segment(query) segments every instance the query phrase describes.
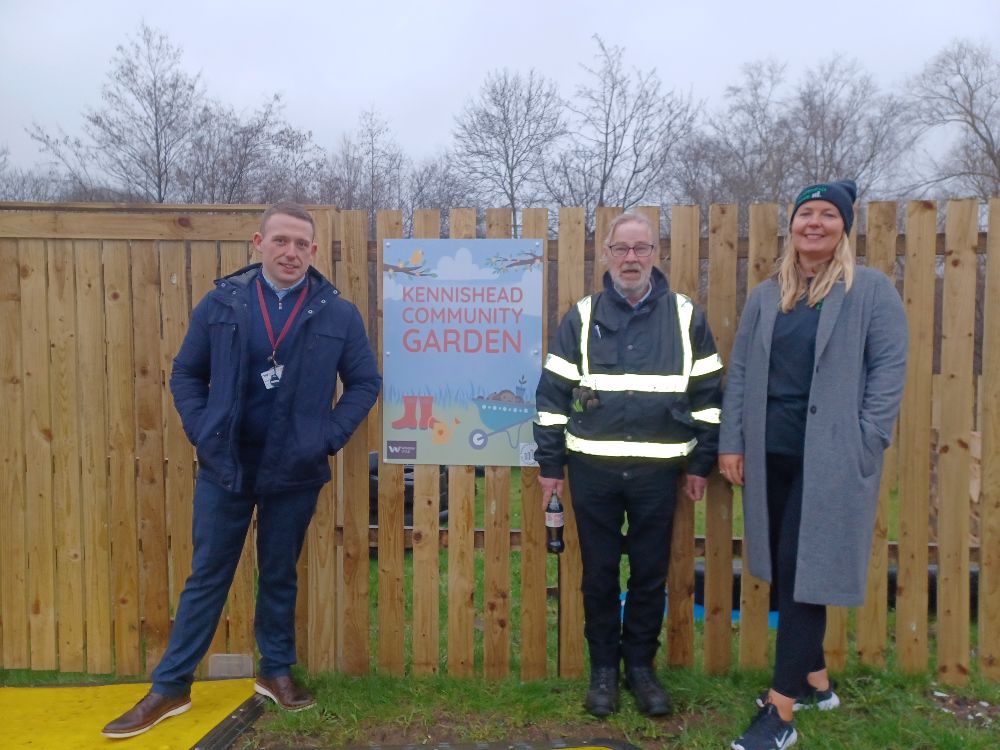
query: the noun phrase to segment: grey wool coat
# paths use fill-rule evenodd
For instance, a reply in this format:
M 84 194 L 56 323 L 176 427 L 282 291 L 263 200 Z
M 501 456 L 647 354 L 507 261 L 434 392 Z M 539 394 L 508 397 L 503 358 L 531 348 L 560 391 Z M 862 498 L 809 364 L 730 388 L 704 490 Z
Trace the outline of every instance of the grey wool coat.
M 880 271 L 856 266 L 852 288 L 845 294 L 845 282 L 837 282 L 822 303 L 816 336 L 815 362 L 808 407 L 803 462 L 803 499 L 794 598 L 799 602 L 858 607 L 863 601 L 884 450 L 889 444 L 904 385 L 907 345 L 907 325 L 902 302 L 890 279 Z M 771 581 L 766 484 L 765 423 L 771 341 L 780 301 L 779 284 L 772 278 L 752 290 L 741 318 L 728 369 L 723 403 L 719 453 L 744 453 L 743 503 L 746 553 L 750 574 Z

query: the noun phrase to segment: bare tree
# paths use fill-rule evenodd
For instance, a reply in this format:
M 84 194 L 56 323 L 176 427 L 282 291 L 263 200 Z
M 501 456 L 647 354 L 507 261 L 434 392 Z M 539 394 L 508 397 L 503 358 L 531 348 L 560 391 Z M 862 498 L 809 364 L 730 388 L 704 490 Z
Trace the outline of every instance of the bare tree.
M 704 204 L 715 202 L 733 202 L 745 206 L 753 202 L 774 200 L 788 193 L 793 165 L 793 131 L 787 105 L 780 96 L 785 79 L 785 66 L 772 59 L 743 65 L 742 81 L 726 88 L 726 107 L 708 118 L 707 126 L 702 132 L 687 140 L 682 149 L 681 166 L 670 178 L 671 182 L 664 186 L 663 192 L 680 200 Z
M 317 171 L 323 154 L 311 141 L 311 134 L 296 130 L 281 118 L 281 99 L 276 94 L 270 101 L 247 116 L 241 116 L 229 107 L 217 102 L 209 102 L 199 120 L 201 125 L 192 138 L 187 158 L 181 164 L 178 177 L 184 201 L 196 203 L 241 203 L 266 202 L 265 195 L 272 193 L 274 185 L 287 174 L 286 162 L 304 161 L 306 169 Z M 301 191 L 308 192 L 314 188 L 310 187 Z M 276 169 L 281 177 L 272 174 Z
M 441 232 L 446 235 L 448 231 L 448 208 L 475 206 L 476 202 L 474 192 L 463 178 L 459 170 L 454 167 L 452 154 L 445 152 L 414 165 L 407 171 L 403 187 L 404 232 L 411 233 L 413 212 L 418 209 L 441 209 Z
M 42 202 L 58 200 L 61 196 L 61 186 L 58 176 L 52 172 L 42 173 L 36 170 L 15 168 L 9 162 L 9 148 L 4 144 L 0 149 L 0 200 L 9 201 L 31 201 Z
M 741 227 L 746 227 L 746 206 L 754 202 L 789 201 L 802 185 L 844 178 L 856 179 L 863 195 L 891 193 L 903 156 L 912 144 L 907 104 L 899 98 L 882 93 L 856 62 L 833 59 L 806 70 L 794 86 L 787 84 L 785 66 L 775 61 L 758 61 L 743 67 L 743 81 L 726 89 L 727 106 L 709 118 L 707 127 L 683 143 L 677 165 L 663 191 L 681 200 L 699 203 L 730 202 L 741 204 Z
M 832 58 L 805 73 L 791 97 L 789 123 L 792 129 L 795 148 L 791 173 L 796 186 L 849 177 L 857 182 L 863 195 L 888 191 L 902 161 L 900 157 L 911 145 L 908 105 L 901 97 L 880 93 L 872 77 L 861 69 L 857 62 Z
M 531 200 L 541 175 L 541 170 L 550 149 L 565 130 L 563 119 L 563 104 L 554 84 L 532 70 L 525 76 L 505 70 L 488 74 L 477 98 L 469 102 L 457 119 L 454 132 L 456 165 L 465 180 L 479 189 L 481 201 L 502 202 L 511 209 L 513 224 L 517 226 L 518 210 Z
M 1000 194 L 1000 61 L 986 45 L 978 45 L 966 40 L 957 40 L 936 55 L 910 83 L 909 92 L 914 101 L 919 122 L 929 131 L 943 130 L 954 134 L 955 140 L 944 158 L 931 160 L 931 174 L 923 181 L 923 185 L 948 184 L 954 189 L 984 198 Z
M 89 143 L 63 135 L 53 137 L 36 124 L 31 134 L 41 146 L 58 160 L 81 186 L 100 187 L 99 174 L 110 179 L 112 187 L 128 197 L 153 202 L 163 202 L 176 197 L 175 179 L 195 131 L 200 125 L 197 115 L 202 112 L 203 95 L 198 76 L 190 76 L 180 68 L 181 52 L 163 33 L 142 24 L 137 36 L 118 46 L 102 93 L 103 107 L 86 111 L 84 129 Z
M 574 121 L 568 144 L 545 169 L 545 184 L 552 198 L 563 205 L 582 205 L 586 208 L 588 229 L 592 229 L 594 207 L 608 205 L 630 208 L 647 198 L 662 179 L 675 148 L 693 129 L 698 109 L 689 97 L 663 90 L 657 71 L 625 71 L 623 47 L 608 46 L 595 34 L 598 64 L 594 67 L 583 66 L 591 81 L 577 88 L 575 100 L 569 105 Z

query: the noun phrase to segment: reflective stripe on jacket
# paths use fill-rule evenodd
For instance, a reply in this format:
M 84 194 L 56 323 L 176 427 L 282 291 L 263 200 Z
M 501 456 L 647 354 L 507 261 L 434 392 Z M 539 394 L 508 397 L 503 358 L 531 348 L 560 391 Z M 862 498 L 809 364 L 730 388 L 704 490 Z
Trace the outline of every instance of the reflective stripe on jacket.
M 654 267 L 652 277 L 653 288 L 648 298 L 635 310 L 611 285 L 609 274 L 605 274 L 605 291 L 581 299 L 563 318 L 545 364 L 537 392 L 536 455 L 544 476 L 561 476 L 567 450 L 595 456 L 647 459 L 685 459 L 691 473 L 706 475 L 715 460 L 721 400 L 720 385 L 722 366 L 704 315 L 687 296 L 670 292 L 666 277 Z M 596 390 L 601 406 L 585 410 L 573 401 L 572 392 L 577 386 Z

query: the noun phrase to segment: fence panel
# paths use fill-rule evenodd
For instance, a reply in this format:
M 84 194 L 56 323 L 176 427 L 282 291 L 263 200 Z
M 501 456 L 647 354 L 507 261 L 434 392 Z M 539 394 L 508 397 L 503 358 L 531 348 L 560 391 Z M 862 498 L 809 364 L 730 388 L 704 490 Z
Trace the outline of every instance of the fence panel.
M 405 628 L 404 591 L 404 505 L 403 466 L 380 461 L 378 468 L 378 530 L 377 535 L 378 573 L 378 663 L 380 671 L 399 676 L 404 673 L 404 634 Z M 375 345 L 380 367 L 380 372 L 384 372 L 383 293 L 383 268 L 387 241 L 402 236 L 402 211 L 379 211 L 376 223 L 376 260 L 378 327 Z M 450 495 L 449 506 L 455 501 Z
M 107 354 L 108 428 L 108 489 L 111 506 L 112 587 L 114 607 L 115 669 L 120 674 L 136 675 L 141 673 L 142 667 L 138 572 L 139 568 L 138 527 L 135 486 L 135 431 L 133 359 L 133 326 L 129 243 L 125 239 L 103 242 Z
M 668 577 L 669 603 L 667 621 L 667 663 L 671 666 L 694 666 L 694 629 L 693 610 L 695 598 L 694 583 L 694 503 L 678 486 L 673 526 Z M 700 211 L 698 206 L 674 206 L 671 215 L 670 264 L 668 276 L 672 290 L 688 296 L 697 303 L 701 302 L 699 292 Z
M 733 530 L 733 491 L 715 470 L 710 476 L 705 502 L 704 647 L 704 668 L 711 673 L 719 673 L 728 669 L 731 663 L 733 566 L 732 535 L 743 530 Z M 737 285 L 738 207 L 734 205 L 714 205 L 710 207 L 708 234 L 709 244 L 708 293 L 707 312 L 709 324 L 715 338 L 718 351 L 724 363 L 728 363 L 736 329 L 737 313 Z
M 166 385 L 194 303 L 212 288 L 212 278 L 252 261 L 247 241 L 257 224 L 256 208 L 217 215 L 197 210 L 30 210 L 0 212 L 0 385 L 10 437 L 1 449 L 0 656 L 4 668 L 28 667 L 139 675 L 153 666 L 165 646 L 171 612 L 190 566 L 191 504 L 195 462 Z M 898 477 L 900 527 L 895 647 L 901 668 L 917 672 L 928 667 L 927 561 L 940 561 L 938 662 L 946 682 L 964 682 L 970 665 L 969 571 L 973 553 L 980 552 L 979 666 L 985 676 L 1000 680 L 999 481 L 997 450 L 999 318 L 993 298 L 1000 293 L 1000 200 L 989 204 L 982 377 L 974 373 L 974 310 L 980 203 L 949 202 L 943 270 L 944 317 L 940 342 L 934 332 L 936 204 L 909 203 L 904 242 L 896 238 L 894 204 L 871 204 L 868 233 L 857 245 L 868 265 L 891 273 L 899 247 L 903 249 L 904 298 L 910 329 L 910 358 L 896 453 L 887 454 L 881 504 Z M 367 501 L 367 446 L 378 445 L 378 411 L 337 461 L 334 482 L 324 489 L 303 560 L 297 625 L 304 662 L 310 669 L 368 671 L 370 633 L 376 633 L 378 671 L 405 674 L 405 597 L 413 596 L 413 673 L 437 672 L 444 643 L 451 675 L 473 675 L 476 545 L 482 545 L 486 572 L 483 591 L 484 677 L 507 676 L 512 660 L 510 561 L 521 555 L 520 677 L 531 680 L 547 674 L 546 552 L 536 469 L 521 469 L 522 531 L 509 529 L 510 470 L 488 468 L 486 527 L 480 537 L 474 528 L 474 476 L 470 466 L 449 469 L 450 529 L 438 529 L 438 467 L 418 467 L 413 535 L 414 586 L 405 591 L 402 466 L 379 465 L 378 621 L 369 622 Z M 698 296 L 701 265 L 707 247 L 708 315 L 725 361 L 735 331 L 740 248 L 735 221 L 738 207 L 712 206 L 707 241 L 699 237 L 697 208 L 674 209 L 669 271 L 673 288 Z M 705 670 L 720 671 L 729 667 L 732 570 L 732 500 L 729 489 L 713 474 L 706 503 Z M 557 298 L 546 302 L 545 326 L 601 280 L 600 244 L 616 208 L 596 212 L 598 238 L 591 261 L 581 208 L 560 210 L 558 243 L 543 243 L 547 272 L 557 272 Z M 381 303 L 368 300 L 370 260 L 381 277 L 381 251 L 369 256 L 366 219 L 317 209 L 318 268 L 330 278 L 339 243 L 338 283 L 346 296 L 368 311 Z M 558 672 L 569 677 L 583 670 L 581 571 L 571 499 L 567 491 L 567 551 L 559 558 Z M 888 646 L 886 592 L 890 553 L 883 504 L 878 515 L 866 606 L 858 611 L 854 633 L 863 662 L 881 664 Z M 671 664 L 693 664 L 693 530 L 683 507 L 679 515 L 667 654 Z M 253 652 L 253 530 L 211 652 Z M 767 588 L 744 575 L 740 664 L 767 664 Z M 778 207 L 751 206 L 747 288 L 769 276 L 778 250 Z M 982 437 L 980 547 L 970 546 L 970 484 L 974 490 L 975 405 Z M 846 610 L 832 609 L 828 657 L 833 667 L 848 655 Z M 441 543 L 448 545 L 448 637 L 439 637 Z M 548 211 L 533 208 L 522 213 L 523 237 L 548 238 Z M 449 214 L 452 237 L 475 236 L 475 211 L 467 208 Z M 939 548 L 928 548 L 930 493 L 939 487 Z M 438 237 L 440 212 L 417 212 L 415 236 Z M 401 212 L 380 215 L 379 240 L 403 235 Z M 489 211 L 487 235 L 510 236 L 509 212 Z M 941 426 L 935 486 L 931 450 L 935 420 Z M 942 374 L 932 374 L 934 348 L 941 345 Z M 658 207 L 638 209 L 657 222 Z M 380 351 L 381 332 L 371 338 Z
M 544 515 L 541 506 L 541 490 L 538 480 L 539 468 L 521 467 L 522 534 L 521 543 L 521 641 L 520 664 L 522 681 L 543 678 L 547 675 L 547 593 Z M 550 265 L 544 261 L 547 254 L 548 214 L 547 209 L 526 209 L 522 215 L 522 237 L 539 240 L 539 254 L 543 257 L 543 312 L 549 309 L 549 279 Z M 542 342 L 548 342 L 548 314 L 542 314 Z
M 107 469 L 107 415 L 106 388 L 95 385 L 103 384 L 106 376 L 105 317 L 100 243 L 92 240 L 75 241 L 77 267 L 78 377 L 82 383 L 94 384 L 78 404 L 79 424 L 86 426 L 81 435 L 81 501 L 83 509 L 83 550 L 85 558 L 85 611 L 87 634 L 87 671 L 94 673 L 111 673 L 114 668 L 112 644 L 113 610 L 110 584 L 111 576 L 110 512 Z M 159 585 L 164 588 L 165 581 L 161 580 Z M 159 593 L 166 598 L 166 590 Z
M 929 201 L 914 201 L 907 204 L 903 300 L 909 327 L 909 340 L 906 382 L 899 421 L 899 529 L 896 607 L 896 647 L 898 663 L 903 671 L 916 672 L 926 669 L 928 650 L 928 580 L 927 575 L 930 468 L 931 417 L 934 339 L 934 306 L 926 302 L 934 297 L 935 274 L 936 204 Z
M 582 566 L 571 493 L 567 481 L 564 485 L 565 550 L 559 557 L 558 671 L 560 676 L 569 677 L 580 675 L 583 670 L 583 618 L 582 595 L 580 591 Z M 583 208 L 564 208 L 559 209 L 558 262 L 558 283 L 557 320 L 561 318 L 583 295 L 584 273 L 585 229 Z
M 25 460 L 24 423 L 24 394 L 21 321 L 20 261 L 18 255 L 18 241 L 11 239 L 0 239 L 0 396 L 4 404 L 7 439 L 0 442 L 3 472 L 0 488 L 0 513 L 5 520 L 0 526 L 0 602 L 3 612 L 1 637 L 3 664 L 11 668 L 31 667 L 28 619 L 28 588 L 27 583 L 28 561 L 26 530 Z
M 439 469 L 435 466 L 419 465 L 414 468 L 413 519 L 413 673 L 418 674 L 437 674 L 439 670 L 439 535 Z M 440 212 L 436 210 L 422 210 L 414 213 L 414 238 L 437 239 L 440 235 Z
M 469 677 L 474 674 L 475 590 L 475 506 L 476 502 L 475 469 L 470 466 L 453 466 L 449 469 L 448 564 L 448 632 L 447 651 L 448 673 L 453 676 Z M 455 209 L 449 212 L 449 230 L 451 239 L 470 239 L 476 236 L 476 209 Z M 487 639 L 484 645 L 491 655 L 485 658 L 492 668 L 497 660 L 491 657 L 499 645 L 495 641 L 495 619 L 487 623 L 485 619 L 483 624 Z M 510 236 L 510 211 L 501 211 L 499 218 L 494 211 L 491 215 L 490 225 L 505 221 L 506 236 Z M 488 575 L 496 576 L 496 564 L 487 555 Z M 490 598 L 495 581 L 490 580 L 485 586 L 485 596 Z
M 983 358 L 980 403 L 982 441 L 980 575 L 978 624 L 979 665 L 984 675 L 994 680 L 1000 680 L 1000 199 L 993 199 L 989 205 L 989 227 L 987 251 L 987 274 L 985 286 L 985 316 L 983 332 Z
M 897 440 L 893 441 L 886 453 L 880 488 L 869 566 L 865 604 L 857 613 L 857 646 L 862 662 L 874 666 L 883 666 L 885 662 L 888 606 L 888 506 L 890 493 L 895 486 Z M 892 202 L 869 203 L 867 234 L 867 266 L 879 269 L 894 279 L 896 254 L 896 204 Z
M 951 684 L 966 684 L 969 666 L 969 609 L 970 599 L 969 558 L 970 500 L 969 496 L 970 444 L 973 425 L 973 360 L 978 202 L 973 200 L 949 200 L 946 218 L 944 286 L 942 308 L 941 376 L 946 385 L 942 390 L 939 454 L 939 492 L 938 515 L 939 569 L 937 600 L 938 632 L 938 672 L 942 681 Z
M 739 662 L 741 666 L 763 668 L 768 664 L 768 619 L 770 588 L 766 582 L 750 575 L 744 562 L 741 569 Z M 749 229 L 747 279 L 747 293 L 771 275 L 777 254 L 777 231 L 778 207 L 774 204 L 754 204 L 749 207 Z
M 140 587 L 147 673 L 158 662 L 164 651 L 169 637 L 170 621 L 168 589 L 161 584 L 169 579 L 168 552 L 168 531 L 166 513 L 164 474 L 162 377 L 160 354 L 160 337 L 148 334 L 160 328 L 160 276 L 157 250 L 152 240 L 132 242 L 132 263 L 133 321 L 136 334 L 133 338 L 136 422 L 136 494 L 138 506 L 139 536 L 142 553 L 140 557 Z

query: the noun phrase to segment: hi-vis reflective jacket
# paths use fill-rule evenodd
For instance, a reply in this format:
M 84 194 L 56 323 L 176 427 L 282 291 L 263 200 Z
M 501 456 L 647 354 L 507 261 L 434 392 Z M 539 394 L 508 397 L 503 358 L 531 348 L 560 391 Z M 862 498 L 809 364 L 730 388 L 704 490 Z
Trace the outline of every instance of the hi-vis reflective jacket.
M 537 447 L 535 454 L 543 477 L 562 478 L 567 450 L 598 457 L 686 461 L 686 472 L 705 477 L 716 462 L 720 419 L 722 363 L 703 312 L 686 296 L 671 292 L 665 275 L 653 267 L 651 295 L 635 310 L 613 287 L 608 273 L 604 278 L 604 291 L 581 299 L 563 318 L 543 369 L 536 396 L 538 415 L 533 429 Z M 588 387 L 596 391 L 601 406 L 582 411 L 571 395 L 575 387 Z

